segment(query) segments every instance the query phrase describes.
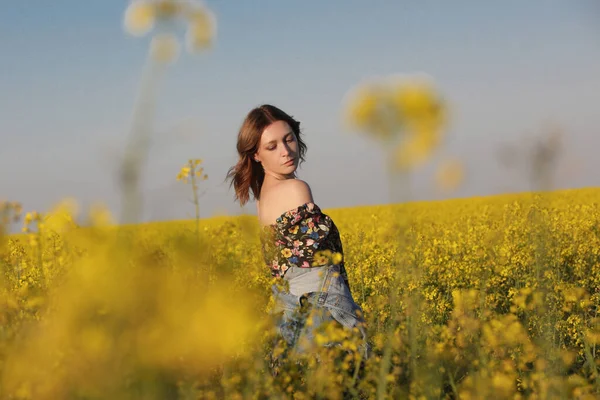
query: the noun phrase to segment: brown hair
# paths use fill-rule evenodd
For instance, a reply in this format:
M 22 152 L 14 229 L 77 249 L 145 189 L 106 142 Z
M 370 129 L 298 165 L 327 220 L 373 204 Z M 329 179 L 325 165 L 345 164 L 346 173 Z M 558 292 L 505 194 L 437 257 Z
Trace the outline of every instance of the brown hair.
M 242 206 L 249 201 L 249 193 L 251 189 L 254 199 L 259 199 L 261 189 L 265 175 L 262 165 L 253 158 L 258 149 L 263 131 L 271 124 L 278 121 L 284 121 L 290 126 L 296 137 L 299 147 L 299 162 L 304 161 L 304 157 L 306 150 L 306 146 L 301 137 L 300 122 L 296 120 L 280 109 L 272 105 L 264 104 L 251 110 L 248 114 L 243 122 L 238 134 L 237 145 L 237 149 L 239 156 L 237 164 L 229 169 L 226 179 L 231 179 L 230 188 L 233 184 L 235 191 L 235 200 L 238 200 Z

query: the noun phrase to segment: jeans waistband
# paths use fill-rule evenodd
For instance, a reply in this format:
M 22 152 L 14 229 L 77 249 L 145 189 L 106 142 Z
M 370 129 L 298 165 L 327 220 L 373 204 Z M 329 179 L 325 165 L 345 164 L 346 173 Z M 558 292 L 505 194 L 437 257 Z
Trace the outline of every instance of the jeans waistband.
M 345 311 L 358 307 L 355 304 L 349 291 L 345 284 L 342 284 L 342 279 L 340 275 L 341 268 L 338 264 L 318 268 L 323 275 L 319 277 L 320 283 L 315 285 L 318 290 L 305 293 L 301 295 L 296 295 L 287 291 L 282 290 L 276 285 L 271 286 L 275 301 L 275 308 L 274 312 L 279 312 L 285 310 L 296 310 L 308 303 L 321 306 L 326 305 L 336 307 L 342 307 L 341 303 L 351 303 L 344 307 Z M 313 274 L 309 279 L 315 279 Z M 298 277 L 302 279 L 303 275 Z

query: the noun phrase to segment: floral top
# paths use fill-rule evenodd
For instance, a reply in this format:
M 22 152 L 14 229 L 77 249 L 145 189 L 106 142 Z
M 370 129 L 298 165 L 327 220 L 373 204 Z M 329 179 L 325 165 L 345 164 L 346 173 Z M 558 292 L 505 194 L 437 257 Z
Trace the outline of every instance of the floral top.
M 303 268 L 318 267 L 333 264 L 339 264 L 343 279 L 348 284 L 347 274 L 344 265 L 342 244 L 338 230 L 332 219 L 327 215 L 314 203 L 309 202 L 287 211 L 277 218 L 276 223 L 264 227 L 263 234 L 261 238 L 262 249 L 266 264 L 271 270 L 271 274 L 276 277 L 283 277 L 288 269 L 293 266 Z

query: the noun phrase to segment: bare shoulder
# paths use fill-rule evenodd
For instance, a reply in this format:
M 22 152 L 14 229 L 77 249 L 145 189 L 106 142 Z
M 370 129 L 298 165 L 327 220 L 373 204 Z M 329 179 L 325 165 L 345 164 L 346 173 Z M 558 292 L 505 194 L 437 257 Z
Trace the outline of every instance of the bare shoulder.
M 304 181 L 297 179 L 288 179 L 273 186 L 266 192 L 260 206 L 258 206 L 260 219 L 264 225 L 273 223 L 277 217 L 281 216 L 285 212 L 307 203 L 313 202 L 312 192 L 309 185 Z
M 305 181 L 298 179 L 289 179 L 282 182 L 278 187 L 280 194 L 282 198 L 286 199 L 285 203 L 286 203 L 289 208 L 293 208 L 301 205 L 308 202 L 313 202 L 312 192 L 309 185 Z

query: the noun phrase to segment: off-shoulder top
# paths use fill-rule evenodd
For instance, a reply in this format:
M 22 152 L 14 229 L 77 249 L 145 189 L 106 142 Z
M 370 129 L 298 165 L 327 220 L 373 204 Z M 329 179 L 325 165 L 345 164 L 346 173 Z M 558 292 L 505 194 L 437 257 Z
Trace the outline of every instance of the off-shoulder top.
M 284 277 L 285 273 L 290 267 L 309 268 L 320 267 L 333 264 L 340 265 L 341 274 L 347 285 L 348 280 L 344 264 L 342 243 L 338 229 L 329 215 L 323 213 L 319 206 L 312 202 L 308 202 L 285 212 L 273 224 L 265 226 L 262 231 L 261 242 L 265 262 L 270 269 L 273 277 Z

